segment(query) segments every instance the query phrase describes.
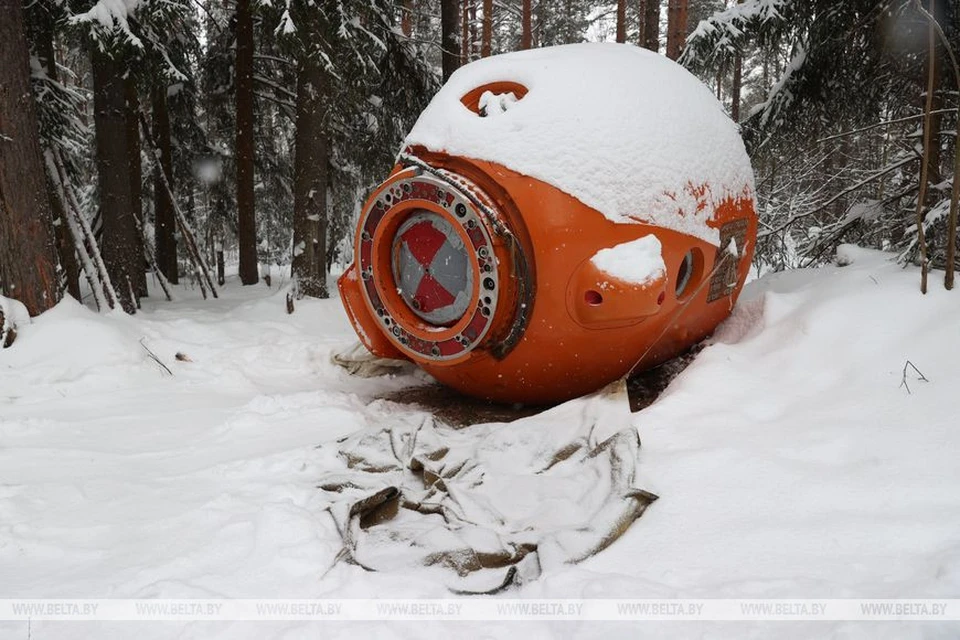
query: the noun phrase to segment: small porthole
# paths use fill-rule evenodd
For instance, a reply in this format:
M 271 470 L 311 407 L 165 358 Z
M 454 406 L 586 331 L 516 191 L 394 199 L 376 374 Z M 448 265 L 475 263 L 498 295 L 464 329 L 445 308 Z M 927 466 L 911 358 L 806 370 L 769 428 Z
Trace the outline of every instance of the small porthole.
M 700 278 L 700 274 L 702 270 L 702 253 L 697 249 L 693 248 L 685 254 L 677 270 L 675 285 L 675 294 L 678 299 L 682 298 L 693 292 Z
M 584 295 L 584 301 L 587 305 L 592 306 L 600 306 L 603 301 L 603 297 L 598 291 L 594 290 L 587 290 Z

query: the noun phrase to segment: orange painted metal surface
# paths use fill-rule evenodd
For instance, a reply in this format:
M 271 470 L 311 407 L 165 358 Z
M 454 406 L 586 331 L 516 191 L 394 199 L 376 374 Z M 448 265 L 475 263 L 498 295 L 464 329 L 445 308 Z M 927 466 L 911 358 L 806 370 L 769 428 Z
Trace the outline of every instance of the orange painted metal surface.
M 408 149 L 392 174 L 366 201 L 358 227 L 354 263 L 339 280 L 340 295 L 361 341 L 377 356 L 411 359 L 438 380 L 469 395 L 505 402 L 552 403 L 591 392 L 637 368 L 649 368 L 679 354 L 711 333 L 730 312 L 748 273 L 756 236 L 756 217 L 751 194 L 725 200 L 716 207 L 710 225 L 719 231 L 720 247 L 688 235 L 643 223 L 614 223 L 556 187 L 490 163 L 412 149 Z M 641 285 L 620 281 L 597 269 L 590 261 L 597 251 L 651 234 L 660 240 L 666 275 Z M 691 193 L 708 190 L 710 185 L 687 185 Z

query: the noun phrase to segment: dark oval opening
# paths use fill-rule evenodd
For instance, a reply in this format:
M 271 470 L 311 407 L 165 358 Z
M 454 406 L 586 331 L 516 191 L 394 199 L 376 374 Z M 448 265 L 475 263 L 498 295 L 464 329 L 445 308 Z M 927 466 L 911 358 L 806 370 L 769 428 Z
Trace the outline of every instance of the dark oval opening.
M 585 303 L 591 306 L 597 306 L 601 305 L 603 301 L 603 297 L 598 291 L 594 290 L 587 290 L 584 295 L 584 299 Z

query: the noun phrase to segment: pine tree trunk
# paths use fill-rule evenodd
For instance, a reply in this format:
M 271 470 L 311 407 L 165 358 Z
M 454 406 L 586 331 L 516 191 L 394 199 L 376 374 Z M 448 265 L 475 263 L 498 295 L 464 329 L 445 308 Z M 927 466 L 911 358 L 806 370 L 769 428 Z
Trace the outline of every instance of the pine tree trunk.
M 79 282 L 80 272 L 75 249 L 63 201 L 58 195 L 55 185 L 56 176 L 52 176 L 47 173 L 48 195 L 52 208 L 58 257 L 66 280 L 66 291 L 79 302 L 81 298 Z M 59 77 L 56 61 L 53 26 L 51 20 L 44 17 L 37 20 L 38 26 L 36 33 L 35 52 L 48 78 L 56 83 Z
M 617 7 L 616 38 L 616 42 L 621 43 L 626 43 L 626 0 L 618 0 Z
M 94 94 L 94 117 L 96 133 L 96 154 L 102 225 L 102 254 L 110 278 L 114 285 L 122 308 L 129 313 L 135 313 L 137 306 L 136 292 L 139 272 L 143 270 L 143 252 L 138 240 L 131 180 L 129 140 L 127 125 L 127 107 L 123 77 L 125 65 L 94 48 L 92 55 Z
M 404 36 L 409 38 L 412 34 L 412 22 L 414 7 L 414 0 L 403 0 L 402 4 L 401 29 Z
M 251 0 L 237 0 L 236 16 L 236 145 L 235 157 L 236 163 L 239 266 L 239 277 L 243 285 L 252 285 L 258 282 L 256 226 L 254 192 L 254 99 L 253 72 L 254 36 Z
M 29 54 L 24 27 L 22 6 L 19 0 L 0 0 L 0 10 L 4 18 L 0 21 L 0 294 L 20 300 L 31 315 L 36 315 L 50 308 L 59 301 L 58 271 L 53 225 L 53 217 L 41 153 L 34 100 L 30 85 Z
M 492 28 L 493 0 L 483 0 L 482 38 L 481 47 L 481 58 L 489 57 L 492 52 Z
M 685 0 L 669 0 L 668 5 L 668 20 L 666 53 L 668 58 L 674 60 L 678 59 L 685 45 L 688 2 Z
M 734 122 L 739 124 L 740 120 L 740 109 L 742 82 L 742 56 L 738 53 L 734 59 L 734 65 L 731 92 L 731 117 Z
M 734 122 L 739 124 L 740 120 L 740 109 L 742 86 L 742 67 L 743 59 L 739 50 L 735 56 L 733 62 L 734 66 L 731 93 L 731 117 Z M 742 4 L 744 0 L 737 0 L 737 4 Z
M 131 184 L 131 195 L 133 208 L 139 228 L 142 228 L 143 217 L 142 206 L 142 168 L 139 119 L 140 103 L 135 79 L 132 73 L 128 72 L 124 82 L 125 95 L 127 104 L 126 119 L 128 142 L 128 167 Z M 141 265 L 137 272 L 136 290 L 138 296 L 144 297 L 148 296 L 145 265 Z M 138 244 L 142 244 L 144 240 L 138 232 Z
M 294 182 L 294 224 L 292 272 L 297 284 L 297 297 L 307 296 L 327 298 L 325 252 L 328 145 L 323 120 L 327 99 L 327 81 L 320 62 L 305 55 L 299 66 L 297 87 Z
M 442 71 L 443 81 L 446 82 L 459 65 L 457 28 L 458 18 L 458 5 L 457 0 L 441 0 L 441 25 Z
M 643 47 L 655 52 L 659 52 L 660 24 L 660 0 L 645 0 L 644 9 L 644 22 Z
M 460 66 L 464 65 L 470 62 L 471 44 L 469 40 L 469 15 L 468 0 L 463 0 L 461 8 L 460 43 Z
M 521 49 L 526 50 L 532 48 L 532 13 L 531 0 L 522 0 L 522 24 Z
M 477 7 L 476 0 L 465 0 L 468 7 L 469 41 L 470 50 L 469 51 L 469 57 L 471 60 L 477 58 L 479 51 L 478 43 L 479 39 L 477 29 Z
M 177 244 L 175 232 L 176 228 L 176 221 L 173 203 L 159 173 L 163 171 L 169 185 L 173 190 L 172 155 L 166 82 L 156 84 L 152 92 L 153 135 L 160 152 L 160 161 L 154 168 L 155 224 L 155 249 L 158 268 L 171 284 L 178 284 Z

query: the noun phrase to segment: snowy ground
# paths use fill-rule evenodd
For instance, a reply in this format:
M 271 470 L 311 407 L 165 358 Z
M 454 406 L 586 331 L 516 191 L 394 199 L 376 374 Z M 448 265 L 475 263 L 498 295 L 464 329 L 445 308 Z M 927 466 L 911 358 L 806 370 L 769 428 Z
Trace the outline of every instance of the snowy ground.
M 174 304 L 151 299 L 137 316 L 99 315 L 68 301 L 23 329 L 15 347 L 0 353 L 0 598 L 194 598 L 451 597 L 430 573 L 376 574 L 333 560 L 341 545 L 315 483 L 329 462 L 315 447 L 400 411 L 413 411 L 374 398 L 418 381 L 411 376 L 370 380 L 352 378 L 328 362 L 331 352 L 354 340 L 338 301 L 305 302 L 289 317 L 278 290 L 230 283 L 221 300 L 204 302 L 184 288 Z M 943 292 L 936 272 L 928 296 L 918 294 L 918 273 L 896 267 L 880 254 L 845 248 L 853 265 L 771 275 L 750 283 L 730 322 L 655 404 L 634 416 L 643 444 L 640 463 L 645 487 L 661 497 L 620 541 L 585 563 L 556 570 L 508 597 L 575 598 L 914 598 L 956 598 L 960 592 L 960 431 L 957 394 L 960 383 L 960 292 Z M 957 637 L 960 623 L 456 623 L 204 623 L 0 622 L 0 638 L 308 637 L 337 636 L 419 637 L 443 633 L 496 636 L 661 637 Z M 907 375 L 910 393 L 900 384 L 907 359 L 930 381 Z M 141 342 L 173 371 L 171 376 L 149 357 Z

